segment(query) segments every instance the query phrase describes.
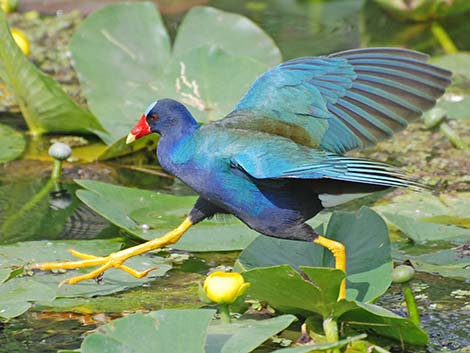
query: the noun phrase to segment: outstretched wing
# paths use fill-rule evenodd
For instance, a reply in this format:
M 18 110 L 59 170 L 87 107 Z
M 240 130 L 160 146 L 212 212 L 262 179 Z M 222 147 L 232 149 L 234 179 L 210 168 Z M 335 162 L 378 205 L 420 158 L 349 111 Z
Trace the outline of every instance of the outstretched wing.
M 427 56 L 419 52 L 396 48 L 368 48 L 345 51 L 325 56 L 299 58 L 285 62 L 271 69 L 259 77 L 252 85 L 247 93 L 229 115 L 216 123 L 227 128 L 249 129 L 286 137 L 300 144 L 336 153 L 343 153 L 349 150 L 374 144 L 405 128 L 409 121 L 420 116 L 423 112 L 432 107 L 450 83 L 451 72 L 426 63 Z
M 292 142 L 277 144 L 259 142 L 249 147 L 242 152 L 233 156 L 230 161 L 232 166 L 243 171 L 255 179 L 330 179 L 391 187 L 410 187 L 414 189 L 420 189 L 427 188 L 423 184 L 410 180 L 396 168 L 387 164 L 370 160 L 339 155 L 298 145 Z

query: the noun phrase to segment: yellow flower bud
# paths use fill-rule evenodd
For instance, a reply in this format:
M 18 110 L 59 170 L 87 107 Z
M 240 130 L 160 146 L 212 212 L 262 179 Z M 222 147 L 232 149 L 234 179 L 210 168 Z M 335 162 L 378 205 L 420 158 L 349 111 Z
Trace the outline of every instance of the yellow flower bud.
M 19 30 L 12 28 L 11 33 L 16 43 L 22 51 L 26 57 L 27 56 L 28 56 L 30 52 L 30 45 L 28 40 L 25 34 Z
M 218 271 L 209 275 L 204 282 L 203 288 L 208 298 L 214 302 L 220 304 L 231 304 L 239 297 L 245 293 L 250 284 L 245 282 L 241 274 L 234 272 L 229 273 Z
M 18 6 L 18 0 L 0 0 L 1 9 L 6 13 L 8 13 L 16 10 Z

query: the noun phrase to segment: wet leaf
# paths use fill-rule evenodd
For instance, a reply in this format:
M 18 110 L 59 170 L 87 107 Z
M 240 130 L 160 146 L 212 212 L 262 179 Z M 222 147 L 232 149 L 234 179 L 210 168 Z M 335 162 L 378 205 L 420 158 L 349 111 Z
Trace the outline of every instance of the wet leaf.
M 297 320 L 294 315 L 284 315 L 273 318 L 264 320 L 235 320 L 230 324 L 217 324 L 209 326 L 205 350 L 205 353 L 247 353 L 251 352 L 265 341 L 279 332 L 287 328 L 293 322 Z
M 427 336 L 423 331 L 408 319 L 399 316 L 381 307 L 352 300 L 344 300 L 338 301 L 331 288 L 338 288 L 343 277 L 340 271 L 331 269 L 305 267 L 301 268 L 308 278 L 303 277 L 289 265 L 282 265 L 272 267 L 256 268 L 243 273 L 244 278 L 251 283 L 248 293 L 251 297 L 268 302 L 270 306 L 283 313 L 300 314 L 304 316 L 319 315 L 325 319 L 329 317 L 335 318 L 338 322 L 362 331 L 367 329 L 381 335 L 412 344 L 427 344 Z
M 122 228 L 134 236 L 142 240 L 156 238 L 173 229 L 181 223 L 194 205 L 197 197 L 189 196 L 176 196 L 144 190 L 123 187 L 89 180 L 85 181 L 81 180 L 76 182 L 87 190 L 77 191 L 78 197 L 88 206 L 111 222 Z M 225 251 L 242 249 L 257 237 L 257 233 L 251 230 L 239 221 L 232 218 L 230 223 L 222 225 L 214 221 L 204 221 L 189 230 L 172 248 L 193 251 Z
M 326 234 L 328 238 L 342 242 L 346 246 L 347 264 L 347 298 L 363 301 L 370 301 L 384 293 L 391 283 L 391 273 L 392 267 L 390 251 L 390 245 L 387 228 L 381 217 L 369 209 L 364 207 L 355 213 L 341 212 L 335 212 L 330 220 Z M 249 269 L 284 264 L 289 264 L 296 268 L 300 266 L 329 267 L 334 267 L 334 258 L 328 250 L 316 244 L 295 241 L 276 239 L 265 237 L 259 237 L 241 253 L 238 261 L 239 269 Z
M 110 136 L 101 136 L 108 146 L 128 134 L 147 106 L 156 99 L 168 97 L 181 98 L 200 121 L 207 121 L 209 116 L 213 119 L 223 117 L 236 103 L 250 83 L 271 64 L 280 60 L 279 51 L 272 41 L 252 22 L 239 15 L 230 14 L 211 8 L 195 8 L 188 13 L 181 25 L 182 31 L 176 40 L 174 56 L 170 51 L 170 40 L 159 15 L 152 3 L 112 4 L 95 12 L 81 24 L 73 38 L 71 47 L 75 65 L 91 110 L 98 117 Z M 250 39 L 250 46 L 239 45 L 239 41 Z M 193 30 L 195 23 L 206 23 L 203 27 Z M 243 58 L 251 54 L 255 59 Z M 220 18 L 229 22 L 217 22 Z M 240 30 L 239 24 L 244 24 L 244 28 Z
M 404 261 L 407 260 L 411 260 L 417 271 L 432 273 L 447 277 L 453 278 L 461 280 L 466 280 L 470 279 L 470 256 L 464 254 L 463 249 L 459 250 L 460 247 L 466 247 L 463 245 L 453 249 L 438 250 L 432 249 L 428 249 L 428 252 L 420 255 L 411 255 L 401 250 L 394 251 L 394 258 Z
M 204 347 L 207 327 L 215 312 L 214 310 L 173 310 L 169 309 L 150 313 L 146 315 L 136 314 L 119 319 L 101 327 L 98 332 L 88 335 L 83 342 L 81 348 L 82 353 L 101 353 L 108 352 L 113 353 L 128 352 L 151 353 L 175 353 L 179 352 L 204 353 Z
M 46 285 L 37 282 L 29 278 L 20 281 L 14 279 L 1 284 L 0 285 L 0 318 L 9 319 L 20 315 L 29 309 L 34 301 L 43 301 L 47 302 L 53 300 L 56 295 L 56 291 Z
M 14 286 L 23 286 L 25 282 L 33 281 L 39 285 L 44 285 L 51 289 L 57 297 L 75 297 L 79 296 L 88 297 L 113 293 L 129 288 L 139 286 L 152 280 L 152 276 L 162 276 L 172 267 L 163 258 L 151 255 L 142 255 L 129 259 L 125 265 L 141 270 L 151 267 L 159 267 L 148 276 L 142 279 L 137 279 L 121 270 L 111 269 L 105 272 L 102 284 L 100 285 L 93 281 L 86 281 L 73 285 L 64 285 L 60 288 L 59 283 L 68 278 L 88 272 L 90 268 L 68 271 L 64 273 L 53 273 L 49 271 L 40 272 L 31 277 L 17 277 L 6 282 Z M 108 239 L 106 240 L 60 241 L 45 241 L 23 242 L 0 247 L 0 269 L 6 269 L 15 266 L 29 265 L 33 263 L 78 260 L 66 251 L 71 248 L 81 252 L 96 255 L 106 255 L 120 249 L 121 244 L 115 240 Z
M 114 321 L 101 327 L 99 331 L 88 336 L 82 344 L 81 349 L 83 353 L 104 352 L 110 352 L 117 353 L 121 352 L 184 353 L 188 352 L 215 353 L 249 353 L 272 336 L 288 327 L 296 318 L 291 315 L 285 315 L 270 319 L 257 321 L 253 320 L 237 320 L 230 324 L 222 324 L 218 322 L 209 323 L 215 314 L 215 310 L 205 309 L 190 309 L 176 310 L 168 309 L 152 312 L 146 315 L 140 314 L 135 314 Z M 139 331 L 139 335 L 134 334 Z
M 96 133 L 100 131 L 103 135 L 101 126 L 92 114 L 82 109 L 68 97 L 57 82 L 34 66 L 16 45 L 10 33 L 4 13 L 0 11 L 0 53 L 0 60 L 3 64 L 4 71 L 3 76 L 15 95 L 30 131 L 34 134 L 41 134 L 47 132 L 67 132 Z
M 384 213 L 384 216 L 395 226 L 400 229 L 403 234 L 412 240 L 417 243 L 425 243 L 431 241 L 441 240 L 459 244 L 469 240 L 470 238 L 470 229 L 465 229 L 452 225 L 445 225 L 421 221 L 414 218 L 404 216 L 396 214 Z
M 0 123 L 0 163 L 4 163 L 17 158 L 21 155 L 26 145 L 26 141 L 21 133 L 6 125 Z

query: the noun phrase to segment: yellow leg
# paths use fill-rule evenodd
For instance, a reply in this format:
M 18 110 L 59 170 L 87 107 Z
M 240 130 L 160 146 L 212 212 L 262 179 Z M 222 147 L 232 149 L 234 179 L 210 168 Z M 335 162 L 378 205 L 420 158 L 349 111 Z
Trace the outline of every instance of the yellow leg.
M 346 257 L 345 248 L 343 244 L 339 242 L 331 240 L 322 236 L 318 236 L 314 241 L 316 243 L 327 248 L 327 249 L 331 251 L 335 259 L 335 264 L 336 262 L 335 268 L 341 270 L 346 274 Z M 340 293 L 339 291 L 338 301 L 346 298 L 346 282 L 347 281 L 343 280 L 340 287 Z
M 80 253 L 74 250 L 70 250 L 71 254 L 83 260 L 77 261 L 51 262 L 47 263 L 34 264 L 29 268 L 42 270 L 65 269 L 74 269 L 102 265 L 89 273 L 68 279 L 63 283 L 70 284 L 75 284 L 84 280 L 93 279 L 97 277 L 110 268 L 118 268 L 138 278 L 142 278 L 156 268 L 151 268 L 140 272 L 127 266 L 123 265 L 124 261 L 134 256 L 172 244 L 176 243 L 187 230 L 192 226 L 192 222 L 187 217 L 177 228 L 160 237 L 139 245 L 113 253 L 108 256 L 97 256 Z

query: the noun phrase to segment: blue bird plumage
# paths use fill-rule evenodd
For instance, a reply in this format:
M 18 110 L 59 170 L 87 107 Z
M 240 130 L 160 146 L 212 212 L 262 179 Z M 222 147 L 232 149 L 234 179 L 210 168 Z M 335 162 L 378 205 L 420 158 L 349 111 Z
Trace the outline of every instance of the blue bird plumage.
M 419 188 L 420 184 L 408 179 L 393 167 L 382 163 L 341 155 L 346 151 L 367 146 L 387 138 L 407 126 L 408 121 L 420 116 L 423 111 L 433 106 L 450 82 L 450 72 L 425 63 L 426 55 L 411 50 L 388 48 L 373 48 L 352 50 L 321 57 L 299 58 L 280 64 L 260 76 L 230 114 L 220 121 L 200 126 L 185 107 L 174 100 L 164 99 L 156 102 L 146 116 L 151 131 L 160 133 L 161 137 L 157 151 L 159 161 L 164 168 L 181 179 L 201 196 L 202 212 L 196 207 L 191 220 L 195 223 L 216 213 L 231 213 L 254 229 L 269 236 L 312 241 L 316 234 L 305 222 L 329 203 L 324 200 L 336 194 L 335 204 L 341 194 L 362 194 L 390 187 L 406 187 Z
M 45 269 L 72 268 L 102 265 L 90 273 L 69 279 L 68 284 L 95 277 L 111 267 L 117 267 L 139 278 L 151 271 L 138 272 L 122 264 L 132 256 L 175 243 L 193 224 L 220 213 L 233 214 L 250 227 L 267 236 L 297 240 L 312 241 L 329 249 L 336 259 L 336 268 L 346 272 L 346 258 L 344 245 L 320 236 L 305 222 L 326 207 L 333 206 L 362 195 L 391 187 L 421 188 L 420 184 L 409 179 L 391 166 L 380 162 L 344 156 L 344 152 L 372 145 L 391 136 L 434 105 L 450 83 L 451 72 L 425 63 L 426 55 L 410 50 L 395 48 L 369 48 L 352 50 L 319 57 L 309 57 L 290 60 L 271 69 L 259 77 L 232 111 L 222 120 L 201 126 L 184 106 L 175 100 L 162 99 L 152 103 L 128 137 L 129 142 L 153 132 L 161 134 L 157 152 L 158 159 L 164 168 L 187 184 L 200 196 L 188 217 L 180 226 L 161 237 L 140 245 L 114 253 L 104 258 L 75 253 L 86 260 L 74 262 L 37 264 L 36 268 Z M 346 298 L 344 280 L 338 298 Z

